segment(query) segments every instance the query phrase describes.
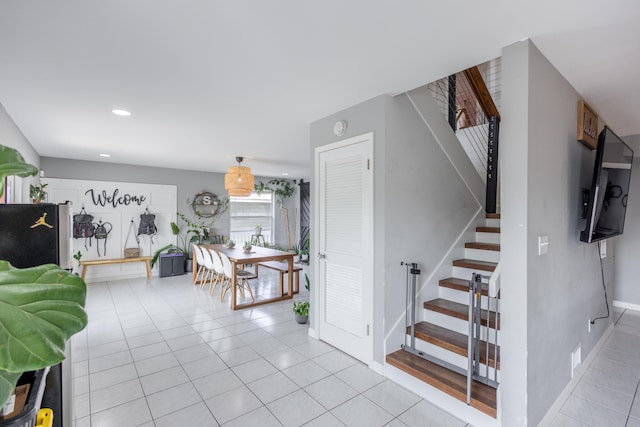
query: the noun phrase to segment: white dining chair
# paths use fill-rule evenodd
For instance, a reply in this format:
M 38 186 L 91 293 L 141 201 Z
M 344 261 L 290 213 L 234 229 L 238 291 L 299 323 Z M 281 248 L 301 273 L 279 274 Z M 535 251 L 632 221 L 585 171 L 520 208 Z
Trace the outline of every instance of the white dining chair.
M 196 244 L 192 244 L 192 253 L 194 253 L 196 257 L 197 269 L 196 275 L 194 279 L 194 285 L 199 283 L 199 282 L 204 280 L 203 276 L 207 271 L 204 261 L 204 256 L 200 247 Z
M 221 289 L 220 291 L 222 295 L 222 291 L 226 277 L 224 273 L 224 270 L 221 258 L 219 253 L 213 249 L 208 249 L 211 258 L 215 276 L 213 285 L 210 288 L 210 295 L 213 295 L 216 286 L 219 284 Z
M 227 255 L 222 252 L 219 252 L 223 267 L 225 278 L 226 278 L 225 283 L 221 291 L 221 301 L 223 301 L 227 291 L 232 291 L 233 289 L 232 277 L 233 271 L 233 265 Z M 241 294 L 243 298 L 245 297 L 244 290 L 247 289 L 251 297 L 252 303 L 255 302 L 254 296 L 248 279 L 255 277 L 255 275 L 242 269 L 236 269 L 236 276 Z

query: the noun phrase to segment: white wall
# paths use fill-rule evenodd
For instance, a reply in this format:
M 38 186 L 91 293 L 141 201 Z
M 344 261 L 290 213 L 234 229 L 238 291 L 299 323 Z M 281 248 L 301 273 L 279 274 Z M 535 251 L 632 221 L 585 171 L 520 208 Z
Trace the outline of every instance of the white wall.
M 27 163 L 40 167 L 40 157 L 25 137 L 1 104 L 0 105 L 0 144 L 13 148 L 19 151 Z M 14 202 L 27 202 L 29 199 L 29 184 L 38 182 L 38 177 L 29 177 L 27 178 L 16 178 L 19 188 L 16 188 L 16 196 L 18 197 Z
M 584 228 L 584 221 L 580 219 L 580 189 L 590 185 L 595 153 L 576 141 L 576 105 L 580 96 L 529 40 L 506 47 L 503 51 L 503 110 L 501 132 L 502 200 L 501 238 L 502 258 L 502 315 L 501 390 L 502 425 L 537 425 L 571 379 L 571 352 L 580 344 L 584 361 L 613 319 L 600 321 L 588 332 L 588 319 L 606 313 L 596 245 L 579 242 L 579 231 Z M 609 256 L 603 260 L 606 283 L 612 295 L 612 244 L 608 243 Z M 549 236 L 549 254 L 540 256 L 537 252 L 538 236 Z
M 614 299 L 617 305 L 640 309 L 640 264 L 637 260 L 637 255 L 640 251 L 640 135 L 633 135 L 622 138 L 634 151 L 634 160 L 631 178 L 625 223 L 623 235 L 616 238 L 616 252 L 614 258 L 615 284 Z

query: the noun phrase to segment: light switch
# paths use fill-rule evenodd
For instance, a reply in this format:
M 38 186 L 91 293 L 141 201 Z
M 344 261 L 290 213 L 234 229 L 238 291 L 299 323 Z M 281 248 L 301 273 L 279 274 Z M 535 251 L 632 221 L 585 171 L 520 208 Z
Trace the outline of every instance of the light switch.
M 538 241 L 538 255 L 540 256 L 548 253 L 549 241 L 549 240 L 548 236 L 539 236 Z
M 601 259 L 607 258 L 606 257 L 607 249 L 606 244 L 606 240 L 603 240 L 599 242 L 600 248 L 600 255 Z

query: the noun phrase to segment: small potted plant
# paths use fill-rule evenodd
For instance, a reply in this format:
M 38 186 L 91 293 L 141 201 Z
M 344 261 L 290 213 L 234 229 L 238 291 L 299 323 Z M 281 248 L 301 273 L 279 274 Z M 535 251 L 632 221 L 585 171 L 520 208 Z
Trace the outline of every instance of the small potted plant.
M 310 305 L 309 301 L 303 301 L 293 302 L 293 310 L 295 317 L 296 322 L 299 324 L 306 324 L 308 319 Z M 310 280 L 307 274 L 305 272 L 305 288 L 308 292 L 310 288 Z
M 77 265 L 75 266 L 74 273 L 77 275 L 79 275 L 81 263 L 82 253 L 83 252 L 79 251 L 73 255 L 73 258 L 77 261 Z
M 45 190 L 48 184 L 44 184 L 36 185 L 30 184 L 30 196 L 32 199 L 34 204 L 40 203 L 43 202 L 47 193 L 46 190 Z
M 307 301 L 300 301 L 298 302 L 294 302 L 293 307 L 293 311 L 295 315 L 295 319 L 298 324 L 303 324 L 307 323 L 308 319 L 309 309 L 310 303 Z

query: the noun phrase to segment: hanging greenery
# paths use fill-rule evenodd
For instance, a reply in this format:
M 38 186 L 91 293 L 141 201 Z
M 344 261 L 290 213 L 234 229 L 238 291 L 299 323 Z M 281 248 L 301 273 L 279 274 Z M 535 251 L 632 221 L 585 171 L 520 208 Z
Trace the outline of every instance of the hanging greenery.
M 295 188 L 290 181 L 282 179 L 272 179 L 266 183 L 260 181 L 254 185 L 254 191 L 259 195 L 265 192 L 269 192 L 273 193 L 275 200 L 277 206 L 284 210 L 285 216 L 285 225 L 287 233 L 287 250 L 291 249 L 291 237 L 288 210 L 285 206 L 285 201 L 295 194 Z M 294 222 L 294 236 L 297 234 Z

